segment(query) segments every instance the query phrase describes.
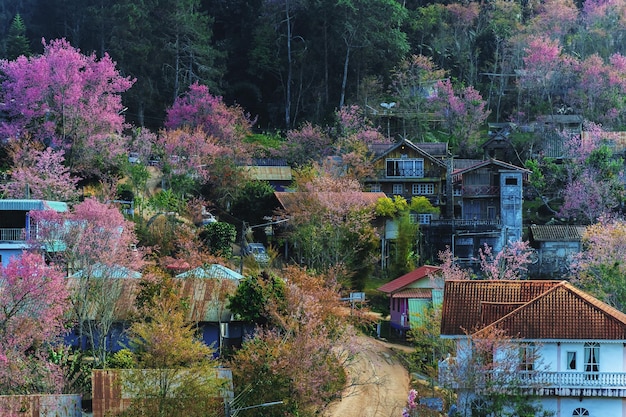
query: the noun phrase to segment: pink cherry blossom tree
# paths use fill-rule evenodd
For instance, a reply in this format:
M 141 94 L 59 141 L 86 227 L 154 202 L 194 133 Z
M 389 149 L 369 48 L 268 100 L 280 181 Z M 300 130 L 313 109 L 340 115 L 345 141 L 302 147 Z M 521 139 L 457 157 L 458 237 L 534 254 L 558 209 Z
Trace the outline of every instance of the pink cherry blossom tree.
M 55 150 L 49 147 L 42 151 L 23 149 L 13 154 L 13 165 L 9 182 L 0 185 L 0 189 L 7 198 L 28 198 L 58 201 L 75 201 L 79 196 L 79 191 L 76 186 L 80 178 L 70 174 L 69 168 L 64 165 L 64 153 L 63 149 Z
M 476 144 L 478 130 L 482 124 L 487 118 L 490 112 L 486 107 L 486 103 L 478 91 L 471 86 L 458 88 L 455 88 L 450 80 L 443 80 L 436 83 L 436 95 L 430 99 L 430 104 L 435 111 L 444 122 L 444 124 L 451 136 L 453 142 L 457 147 L 460 155 L 469 155 Z
M 132 221 L 125 219 L 117 207 L 90 198 L 78 204 L 70 212 L 58 212 L 47 210 L 31 212 L 31 217 L 37 225 L 37 238 L 31 243 L 34 248 L 45 248 L 50 258 L 70 275 L 69 284 L 71 290 L 70 303 L 78 328 L 80 347 L 85 347 L 84 342 L 88 341 L 95 352 L 96 366 L 104 365 L 109 347 L 106 343 L 106 338 L 116 318 L 117 301 L 122 291 L 122 278 L 129 278 L 143 267 L 143 251 L 135 247 L 137 242 Z
M 621 160 L 615 158 L 611 149 L 605 143 L 612 133 L 604 131 L 601 126 L 587 121 L 584 126 L 585 130 L 583 135 L 575 135 L 568 138 L 565 143 L 566 153 L 572 157 L 571 162 L 565 166 L 565 185 L 562 192 L 563 200 L 559 215 L 563 217 L 573 218 L 586 223 L 594 223 L 602 215 L 610 212 L 617 208 L 626 195 L 623 183 L 624 171 Z
M 573 258 L 570 266 L 571 278 L 575 283 L 609 304 L 623 311 L 626 306 L 626 288 L 623 277 L 626 273 L 626 262 L 624 262 L 624 254 L 626 250 L 626 221 L 622 218 L 609 215 L 601 215 L 597 222 L 587 227 L 582 237 L 583 251 Z
M 60 393 L 64 383 L 61 370 L 47 359 L 47 349 L 59 341 L 65 331 L 64 325 L 65 315 L 69 307 L 68 297 L 63 274 L 52 266 L 46 265 L 43 257 L 35 253 L 24 252 L 19 258 L 13 258 L 7 266 L 0 267 L 0 394 Z
M 319 161 L 330 153 L 332 142 L 330 135 L 320 127 L 312 124 L 306 121 L 300 128 L 289 130 L 286 135 L 285 141 L 279 149 L 274 154 L 274 156 L 286 159 L 290 164 L 298 166 L 306 164 L 309 161 Z
M 177 175 L 190 175 L 200 180 L 206 181 L 209 177 L 211 163 L 217 158 L 224 157 L 231 155 L 233 150 L 225 144 L 218 141 L 216 137 L 209 135 L 199 126 L 194 128 L 186 127 L 161 131 L 156 140 L 156 146 L 160 153 L 165 155 L 163 162 L 164 167 L 168 168 L 170 174 Z
M 173 130 L 184 127 L 189 127 L 192 131 L 199 127 L 208 137 L 214 137 L 218 144 L 232 148 L 236 146 L 242 146 L 242 140 L 250 133 L 250 129 L 253 122 L 239 106 L 229 106 L 224 103 L 221 97 L 212 95 L 207 86 L 195 83 L 189 87 L 188 92 L 176 99 L 172 107 L 168 110 L 165 125 L 167 129 Z
M 100 60 L 93 54 L 86 56 L 63 39 L 44 42 L 44 54 L 28 58 L 23 55 L 14 61 L 0 61 L 0 70 L 3 74 L 0 92 L 0 99 L 8 116 L 8 121 L 0 124 L 0 130 L 5 137 L 18 138 L 28 134 L 47 145 L 66 150 L 66 161 L 72 172 L 89 173 L 112 164 L 116 156 L 126 151 L 125 140 L 121 135 L 124 125 L 121 94 L 129 89 L 134 81 L 119 74 L 112 59 L 106 53 Z
M 499 253 L 494 253 L 492 248 L 486 244 L 479 250 L 480 266 L 485 279 L 496 280 L 517 280 L 524 279 L 528 270 L 528 265 L 532 262 L 533 250 L 527 241 L 515 241 L 508 244 Z

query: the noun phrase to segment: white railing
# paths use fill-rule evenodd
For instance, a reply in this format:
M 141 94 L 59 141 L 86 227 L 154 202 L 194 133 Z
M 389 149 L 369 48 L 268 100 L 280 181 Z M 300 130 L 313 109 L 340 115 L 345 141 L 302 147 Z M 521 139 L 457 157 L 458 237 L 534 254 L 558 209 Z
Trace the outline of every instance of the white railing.
M 476 375 L 472 378 L 462 378 L 458 380 L 448 371 L 440 369 L 439 380 L 440 384 L 456 388 L 469 388 L 468 383 L 475 385 L 475 388 L 484 388 L 488 386 L 504 388 L 508 386 L 516 388 L 542 388 L 595 389 L 621 389 L 626 390 L 626 373 L 620 372 L 562 372 L 532 371 L 502 372 L 494 371 Z
M 536 371 L 537 372 L 521 373 L 522 381 L 527 381 L 529 385 L 546 387 L 573 388 L 626 388 L 626 373 L 614 372 L 558 372 Z
M 26 241 L 25 234 L 25 228 L 0 228 L 0 241 Z

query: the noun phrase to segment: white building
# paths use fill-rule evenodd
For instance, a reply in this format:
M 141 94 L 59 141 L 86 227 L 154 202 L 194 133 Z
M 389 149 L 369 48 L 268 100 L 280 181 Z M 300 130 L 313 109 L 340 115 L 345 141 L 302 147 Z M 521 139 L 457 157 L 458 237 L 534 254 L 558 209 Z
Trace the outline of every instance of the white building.
M 455 339 L 457 343 L 457 356 L 441 363 L 440 378 L 444 384 L 451 381 L 446 364 L 455 363 L 456 370 L 469 360 L 466 349 L 469 340 L 474 340 L 494 329 L 504 331 L 518 349 L 514 349 L 517 360 L 512 380 L 526 392 L 534 395 L 544 410 L 553 412 L 556 417 L 588 416 L 611 417 L 626 416 L 626 315 L 564 281 L 449 281 L 445 282 L 441 332 L 442 337 Z M 480 388 L 470 387 L 462 382 L 454 384 L 459 396 L 459 410 L 463 416 L 470 416 L 468 403 Z M 497 364 L 504 352 L 491 352 L 490 360 Z M 532 362 L 526 359 L 529 347 L 533 349 Z
M 30 211 L 49 210 L 54 210 L 58 212 L 64 212 L 68 210 L 68 205 L 64 202 L 38 200 L 18 199 L 2 199 L 0 202 L 0 261 L 3 266 L 7 266 L 11 258 L 17 258 L 21 257 L 23 251 L 28 248 L 30 239 L 34 237 L 36 226 L 32 221 L 30 215 Z

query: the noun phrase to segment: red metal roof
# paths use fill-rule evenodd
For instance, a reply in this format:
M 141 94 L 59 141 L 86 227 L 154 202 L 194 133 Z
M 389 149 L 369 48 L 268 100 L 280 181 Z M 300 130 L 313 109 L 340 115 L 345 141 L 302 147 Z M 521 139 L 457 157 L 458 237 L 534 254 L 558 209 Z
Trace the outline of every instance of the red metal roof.
M 626 315 L 564 281 L 446 281 L 444 288 L 444 298 L 442 316 L 441 334 L 457 336 L 479 332 L 490 327 L 494 327 L 505 330 L 509 336 L 536 340 L 545 339 L 626 340 Z
M 378 288 L 379 291 L 387 293 L 394 293 L 415 282 L 426 277 L 428 277 L 441 271 L 441 268 L 436 266 L 424 265 L 390 282 L 389 282 Z

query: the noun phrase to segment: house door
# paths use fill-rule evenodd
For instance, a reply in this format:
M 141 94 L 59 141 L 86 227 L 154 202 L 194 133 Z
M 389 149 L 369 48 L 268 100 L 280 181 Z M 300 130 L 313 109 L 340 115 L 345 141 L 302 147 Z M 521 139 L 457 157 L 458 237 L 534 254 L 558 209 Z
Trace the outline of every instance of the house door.
M 592 342 L 590 343 L 585 343 L 584 348 L 584 361 L 585 359 L 584 369 L 586 374 L 585 377 L 587 379 L 591 379 L 598 380 L 599 364 L 599 351 L 600 345 L 596 342 Z

